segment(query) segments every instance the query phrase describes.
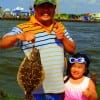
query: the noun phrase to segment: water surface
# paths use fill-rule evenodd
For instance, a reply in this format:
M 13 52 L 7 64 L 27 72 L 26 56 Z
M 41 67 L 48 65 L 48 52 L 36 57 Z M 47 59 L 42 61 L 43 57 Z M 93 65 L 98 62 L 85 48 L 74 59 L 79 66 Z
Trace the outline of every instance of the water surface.
M 89 23 L 71 22 L 63 22 L 65 25 L 68 31 L 72 37 L 75 41 L 77 45 L 77 51 L 87 52 L 91 60 L 90 71 L 91 72 L 96 72 L 97 74 L 97 83 L 100 84 L 100 72 L 99 74 L 100 68 L 100 50 L 100 23 Z M 23 92 L 18 85 L 17 82 L 16 78 L 19 64 L 20 64 L 24 56 L 24 55 L 19 48 L 15 47 L 8 49 L 1 49 L 0 52 L 0 88 L 2 88 L 8 92 L 13 95 L 20 96 L 20 97 L 23 96 Z M 15 26 L 20 23 L 25 22 L 23 21 L 1 20 L 0 21 L 0 37 L 4 36 L 3 35 L 11 30 L 13 26 Z

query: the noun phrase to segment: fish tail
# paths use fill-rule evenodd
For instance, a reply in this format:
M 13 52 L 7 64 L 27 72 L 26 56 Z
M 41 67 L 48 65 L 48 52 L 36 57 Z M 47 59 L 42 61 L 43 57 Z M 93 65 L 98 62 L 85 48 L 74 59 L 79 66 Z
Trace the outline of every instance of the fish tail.
M 35 100 L 32 94 L 33 93 L 27 92 L 26 92 L 25 96 L 25 100 Z

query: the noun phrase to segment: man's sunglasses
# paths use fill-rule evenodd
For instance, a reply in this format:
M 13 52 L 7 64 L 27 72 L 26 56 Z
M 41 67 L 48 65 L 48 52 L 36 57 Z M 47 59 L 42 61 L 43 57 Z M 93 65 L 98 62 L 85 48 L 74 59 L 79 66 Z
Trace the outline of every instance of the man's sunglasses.
M 81 63 L 85 63 L 85 61 L 86 63 L 85 58 L 81 57 L 78 58 L 70 57 L 69 60 L 70 63 L 72 64 L 76 62 Z

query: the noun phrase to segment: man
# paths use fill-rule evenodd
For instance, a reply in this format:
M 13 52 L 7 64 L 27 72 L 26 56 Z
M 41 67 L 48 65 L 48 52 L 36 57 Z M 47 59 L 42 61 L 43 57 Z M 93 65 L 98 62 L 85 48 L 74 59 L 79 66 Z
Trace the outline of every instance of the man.
M 35 0 L 34 3 L 34 16 L 31 17 L 30 21 L 26 22 L 27 23 L 20 24 L 13 28 L 11 32 L 7 33 L 0 41 L 0 48 L 7 48 L 11 47 L 15 45 L 19 46 L 24 52 L 26 56 L 28 56 L 33 46 L 34 46 L 39 49 L 42 63 L 43 66 L 45 71 L 45 78 L 42 85 L 33 93 L 35 97 L 35 100 L 63 100 L 64 96 L 64 84 L 63 79 L 64 61 L 64 52 L 66 52 L 70 54 L 73 54 L 75 51 L 75 44 L 71 37 L 70 38 L 69 34 L 62 24 L 59 22 L 54 21 L 53 17 L 54 17 L 56 5 L 56 0 Z

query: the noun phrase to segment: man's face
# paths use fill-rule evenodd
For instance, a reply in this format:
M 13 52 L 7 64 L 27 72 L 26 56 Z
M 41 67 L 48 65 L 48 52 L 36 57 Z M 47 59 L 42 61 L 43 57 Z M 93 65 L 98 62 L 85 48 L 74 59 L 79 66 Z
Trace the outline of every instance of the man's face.
M 33 7 L 35 8 L 35 17 L 41 22 L 51 21 L 53 19 L 55 11 L 55 6 L 49 3 L 45 3 L 38 6 Z

